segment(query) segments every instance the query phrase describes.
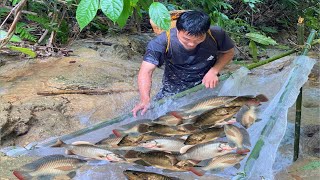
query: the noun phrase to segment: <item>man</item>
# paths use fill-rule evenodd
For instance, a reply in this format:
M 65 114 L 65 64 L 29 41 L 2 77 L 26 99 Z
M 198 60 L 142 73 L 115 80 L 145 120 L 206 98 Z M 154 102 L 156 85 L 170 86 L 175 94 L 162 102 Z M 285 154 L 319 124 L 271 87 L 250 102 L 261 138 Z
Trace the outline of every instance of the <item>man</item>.
M 168 38 L 165 32 L 164 32 L 148 43 L 147 49 L 142 62 L 138 76 L 138 83 L 140 95 L 140 101 L 132 110 L 134 118 L 139 110 L 141 110 L 141 116 L 147 111 L 151 101 L 150 92 L 152 81 L 152 75 L 155 68 L 165 65 L 163 79 L 163 86 L 155 98 L 158 99 L 175 94 L 193 87 L 201 83 L 205 85 L 206 88 L 214 88 L 218 82 L 218 74 L 232 59 L 234 55 L 234 46 L 232 41 L 220 27 L 210 27 L 210 17 L 205 13 L 197 11 L 186 11 L 180 15 L 176 23 L 176 28 L 172 28 L 170 31 L 170 41 L 168 42 Z M 166 48 L 169 42 L 169 49 Z M 208 31 L 210 28 L 210 34 Z

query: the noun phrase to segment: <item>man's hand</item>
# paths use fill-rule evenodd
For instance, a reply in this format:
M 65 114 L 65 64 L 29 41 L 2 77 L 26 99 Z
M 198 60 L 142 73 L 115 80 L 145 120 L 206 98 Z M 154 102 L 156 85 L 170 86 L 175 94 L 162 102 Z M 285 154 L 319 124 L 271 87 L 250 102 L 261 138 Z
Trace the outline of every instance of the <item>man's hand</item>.
M 150 102 L 146 101 L 147 102 L 141 102 L 136 105 L 132 110 L 131 112 L 132 112 L 134 117 L 137 117 L 137 113 L 140 109 L 141 111 L 141 115 L 144 115 L 146 111 L 147 111 L 150 106 Z
M 213 68 L 211 68 L 206 74 L 203 79 L 202 82 L 203 86 L 204 84 L 206 88 L 213 88 L 217 86 L 219 81 L 218 76 L 218 72 Z

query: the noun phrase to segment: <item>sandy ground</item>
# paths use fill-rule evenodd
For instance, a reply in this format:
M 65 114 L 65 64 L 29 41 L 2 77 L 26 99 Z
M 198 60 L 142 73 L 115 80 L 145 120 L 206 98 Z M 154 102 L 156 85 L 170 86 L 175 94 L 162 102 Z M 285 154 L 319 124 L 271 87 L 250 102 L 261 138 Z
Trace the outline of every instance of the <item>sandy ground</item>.
M 138 96 L 136 79 L 141 61 L 141 56 L 139 47 L 144 41 L 140 39 L 133 41 L 137 42 L 128 49 L 128 39 L 110 38 L 105 40 L 114 44 L 110 46 L 97 45 L 78 40 L 73 46 L 75 52 L 70 57 L 27 60 L 17 60 L 8 62 L 5 66 L 0 67 L 0 126 L 3 126 L 1 133 L 1 147 L 17 145 L 24 146 L 32 142 L 63 135 L 118 116 L 129 113 L 134 105 L 138 100 Z M 319 56 L 310 54 L 318 59 L 317 63 L 310 74 L 308 83 L 304 86 L 303 93 L 302 127 L 319 126 L 320 113 L 319 109 Z M 302 144 L 303 158 L 284 171 L 279 173 L 275 178 L 279 179 L 312 179 L 319 176 L 319 158 L 312 148 L 317 145 L 308 143 L 315 138 L 304 139 Z M 29 159 L 8 157 L 2 154 L 0 158 L 0 169 L 1 179 L 12 179 L 12 170 L 31 160 Z M 38 92 L 56 90 L 112 90 L 113 93 L 102 95 L 65 94 L 54 96 L 45 96 L 37 95 Z M 154 75 L 152 95 L 156 93 L 161 83 L 162 69 L 157 69 Z M 294 123 L 295 109 L 293 106 L 289 111 L 288 121 Z M 239 65 L 229 65 L 228 70 L 238 69 Z M 315 168 L 298 169 L 295 167 L 302 167 L 305 164 Z M 123 90 L 127 92 L 113 92 Z M 314 142 L 319 145 L 319 140 Z M 307 176 L 311 172 L 313 176 Z

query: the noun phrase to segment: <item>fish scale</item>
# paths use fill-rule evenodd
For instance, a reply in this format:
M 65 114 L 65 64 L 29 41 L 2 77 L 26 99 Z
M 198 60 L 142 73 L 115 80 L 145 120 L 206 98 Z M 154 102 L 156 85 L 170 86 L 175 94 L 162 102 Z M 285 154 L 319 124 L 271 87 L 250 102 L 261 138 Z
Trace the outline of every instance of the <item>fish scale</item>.
M 188 113 L 189 113 L 198 109 L 206 109 L 215 107 L 220 106 L 235 99 L 237 97 L 235 96 L 232 96 L 228 97 L 214 97 L 210 99 L 208 99 L 199 103 L 198 103 L 191 108 L 192 109 L 185 111 Z M 183 107 L 182 109 L 184 109 Z
M 233 153 L 229 153 L 231 154 L 227 154 L 217 157 L 218 158 L 213 158 L 209 164 L 202 169 L 205 170 L 218 169 L 223 168 L 230 167 L 239 163 L 241 163 L 239 162 L 247 156 L 245 155 L 241 155 Z
M 226 143 L 209 142 L 207 143 L 201 144 L 194 146 L 187 150 L 185 154 L 178 156 L 178 159 L 182 159 L 184 160 L 186 159 L 201 160 L 209 159 L 214 157 L 228 153 L 232 151 L 232 149 L 228 150 L 220 151 L 222 149 L 218 148 L 221 147 L 222 144 L 226 145 Z

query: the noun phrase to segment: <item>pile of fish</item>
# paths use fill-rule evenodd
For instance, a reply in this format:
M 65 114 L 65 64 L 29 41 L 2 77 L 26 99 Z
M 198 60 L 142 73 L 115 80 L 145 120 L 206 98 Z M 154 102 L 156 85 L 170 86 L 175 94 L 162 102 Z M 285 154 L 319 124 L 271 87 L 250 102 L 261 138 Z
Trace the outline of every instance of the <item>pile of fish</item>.
M 104 139 L 94 144 L 87 142 L 79 141 L 68 145 L 59 139 L 52 147 L 64 147 L 67 155 L 76 155 L 84 158 L 81 159 L 60 155 L 55 155 L 44 157 L 32 163 L 25 165 L 21 169 L 14 171 L 14 175 L 19 179 L 30 179 L 30 177 L 36 177 L 65 175 L 71 178 L 75 176 L 75 170 L 89 160 L 103 160 L 121 163 L 132 163 L 145 166 L 151 166 L 169 171 L 190 171 L 201 177 L 207 171 L 220 171 L 225 168 L 233 166 L 239 169 L 239 163 L 245 158 L 251 147 L 248 133 L 246 129 L 254 123 L 259 121 L 256 114 L 256 108 L 263 102 L 269 101 L 263 94 L 256 96 L 223 96 L 219 97 L 215 96 L 202 99 L 196 102 L 182 107 L 175 111 L 168 112 L 164 115 L 153 120 L 147 119 L 137 121 L 131 124 L 126 125 L 123 130 L 113 129 L 113 136 Z M 178 179 L 159 174 L 148 172 L 125 170 L 124 175 L 129 179 Z

